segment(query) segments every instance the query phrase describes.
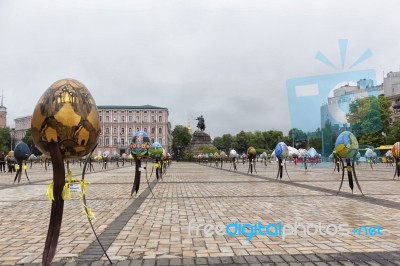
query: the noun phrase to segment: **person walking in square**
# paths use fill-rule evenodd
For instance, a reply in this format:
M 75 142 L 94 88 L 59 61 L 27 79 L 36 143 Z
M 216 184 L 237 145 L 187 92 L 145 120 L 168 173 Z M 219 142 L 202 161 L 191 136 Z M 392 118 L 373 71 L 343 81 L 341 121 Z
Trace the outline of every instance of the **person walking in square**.
M 0 172 L 4 172 L 4 173 L 6 172 L 5 167 L 5 156 L 3 152 L 0 152 Z

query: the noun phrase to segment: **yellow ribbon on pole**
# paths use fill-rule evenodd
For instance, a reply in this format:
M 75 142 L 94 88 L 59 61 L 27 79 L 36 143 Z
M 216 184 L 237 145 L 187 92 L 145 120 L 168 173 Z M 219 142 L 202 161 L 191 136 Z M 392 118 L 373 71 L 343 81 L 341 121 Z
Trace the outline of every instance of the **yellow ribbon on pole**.
M 54 186 L 54 182 L 52 182 L 48 185 L 46 194 L 47 196 L 49 201 L 54 201 L 54 196 L 53 192 Z

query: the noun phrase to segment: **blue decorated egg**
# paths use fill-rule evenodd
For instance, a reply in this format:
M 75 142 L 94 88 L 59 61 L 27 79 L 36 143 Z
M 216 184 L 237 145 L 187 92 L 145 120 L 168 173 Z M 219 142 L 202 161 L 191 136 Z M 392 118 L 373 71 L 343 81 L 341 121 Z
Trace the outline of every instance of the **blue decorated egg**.
M 288 146 L 283 142 L 279 142 L 276 146 L 274 152 L 275 150 L 275 156 L 279 159 L 285 159 L 288 155 Z
M 29 147 L 26 143 L 22 142 L 19 142 L 14 149 L 14 157 L 16 158 L 17 162 L 21 162 L 28 159 L 31 153 Z

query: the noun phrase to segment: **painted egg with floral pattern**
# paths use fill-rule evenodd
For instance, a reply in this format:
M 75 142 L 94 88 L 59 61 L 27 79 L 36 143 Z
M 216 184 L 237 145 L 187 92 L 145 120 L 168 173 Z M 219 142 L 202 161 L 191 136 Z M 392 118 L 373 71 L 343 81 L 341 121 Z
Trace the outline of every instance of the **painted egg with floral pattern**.
M 136 157 L 140 159 L 148 156 L 149 151 L 152 147 L 150 140 L 150 139 L 147 133 L 143 131 L 139 131 L 134 134 L 130 147 L 131 153 L 131 154 Z

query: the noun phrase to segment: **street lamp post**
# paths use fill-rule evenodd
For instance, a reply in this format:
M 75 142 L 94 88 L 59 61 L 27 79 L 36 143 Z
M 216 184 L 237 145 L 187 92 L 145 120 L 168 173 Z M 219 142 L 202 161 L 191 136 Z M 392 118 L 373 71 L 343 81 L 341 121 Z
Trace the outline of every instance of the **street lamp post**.
M 15 130 L 13 127 L 10 132 L 10 149 L 12 152 L 13 148 L 13 140 L 15 136 Z

